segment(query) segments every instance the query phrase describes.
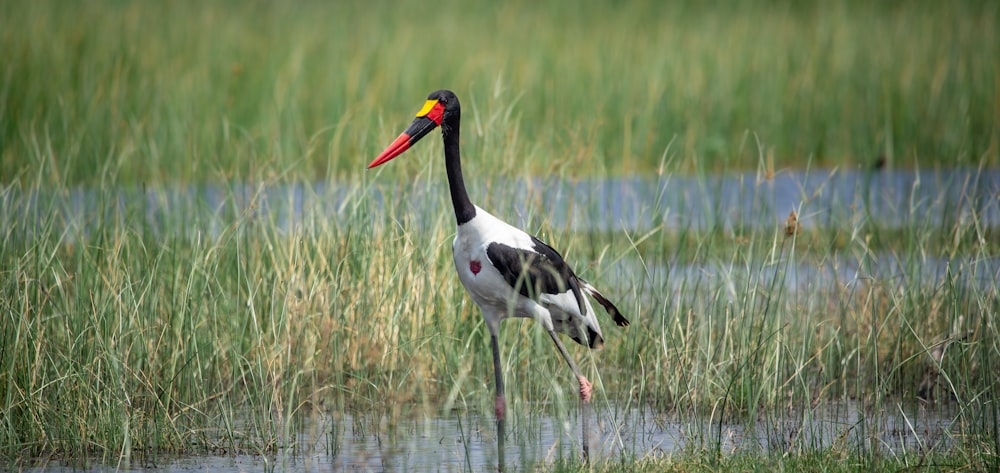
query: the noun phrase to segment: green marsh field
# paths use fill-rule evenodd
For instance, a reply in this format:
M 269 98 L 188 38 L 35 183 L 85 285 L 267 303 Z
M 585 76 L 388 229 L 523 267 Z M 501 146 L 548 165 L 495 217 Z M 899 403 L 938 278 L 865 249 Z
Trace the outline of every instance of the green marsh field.
M 623 330 L 602 317 L 607 346 L 597 353 L 569 346 L 595 387 L 595 412 L 643 406 L 692 426 L 777 424 L 806 418 L 824 406 L 850 404 L 863 414 L 842 433 L 870 441 L 812 443 L 790 439 L 753 451 L 727 452 L 716 429 L 691 426 L 689 446 L 669 455 L 642 450 L 581 463 L 577 458 L 511 465 L 522 471 L 995 470 L 1000 467 L 1000 246 L 997 174 L 1000 157 L 1000 7 L 991 2 L 750 1 L 746 2 L 239 2 L 41 1 L 0 1 L 0 462 L 14 469 L 53 459 L 79 465 L 113 465 L 168 455 L 247 454 L 265 458 L 296 447 L 296 434 L 309 416 L 351 414 L 356 429 L 390 429 L 410 419 L 493 412 L 493 378 L 488 331 L 456 277 L 450 249 L 454 227 L 437 133 L 386 167 L 364 168 L 410 121 L 431 90 L 452 88 L 463 101 L 463 165 L 474 202 L 552 243 L 582 275 L 612 297 L 633 324 Z M 513 446 L 530 442 L 542 415 L 575 422 L 574 379 L 543 330 L 530 321 L 509 320 L 501 328 Z M 871 210 L 868 199 L 844 199 L 841 209 L 817 208 L 828 187 L 801 188 L 794 207 L 765 205 L 775 181 L 799 174 L 859 176 L 858 190 L 880 196 L 879 173 L 902 173 L 907 197 L 898 208 Z M 910 405 L 948 414 L 947 440 L 889 453 L 879 447 L 881 417 Z M 604 216 L 602 193 L 585 191 L 587 182 L 625 182 L 648 179 L 662 189 L 629 209 L 642 225 L 579 226 L 573 215 Z M 700 198 L 725 192 L 717 177 L 732 175 L 748 195 L 746 216 Z M 285 192 L 325 206 L 278 210 L 273 196 Z M 963 171 L 938 194 L 919 175 Z M 546 191 L 577 188 L 565 207 L 551 208 Z M 472 440 L 488 451 L 494 439 L 486 431 Z M 802 267 L 825 269 L 837 277 L 821 278 Z

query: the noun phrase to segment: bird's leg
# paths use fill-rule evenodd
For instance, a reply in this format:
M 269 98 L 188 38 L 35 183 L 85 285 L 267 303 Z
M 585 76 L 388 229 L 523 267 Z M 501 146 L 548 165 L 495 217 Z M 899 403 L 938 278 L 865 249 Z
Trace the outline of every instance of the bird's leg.
M 585 402 L 589 402 L 591 397 L 592 385 L 581 373 L 575 362 L 572 358 L 554 330 L 548 330 L 549 334 L 569 366 L 580 383 L 580 390 L 581 400 Z
M 495 410 L 497 430 L 498 454 L 498 471 L 504 472 L 504 440 L 505 434 L 504 423 L 506 406 L 499 346 L 498 335 L 491 332 L 491 340 L 495 374 L 495 381 L 496 393 Z
M 581 372 L 554 330 L 549 329 L 548 332 L 562 355 L 578 380 L 580 387 L 582 430 L 582 445 L 584 462 L 589 461 L 588 422 L 588 409 L 591 399 L 592 385 Z
M 590 402 L 592 390 L 592 385 L 586 377 L 582 376 L 578 376 L 578 380 L 580 385 L 580 394 L 582 402 Z

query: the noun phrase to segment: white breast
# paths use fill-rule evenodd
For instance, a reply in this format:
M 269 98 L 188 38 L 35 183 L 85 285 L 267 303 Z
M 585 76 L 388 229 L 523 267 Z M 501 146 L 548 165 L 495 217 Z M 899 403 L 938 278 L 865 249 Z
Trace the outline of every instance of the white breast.
M 454 260 L 459 279 L 476 304 L 481 308 L 488 319 L 493 318 L 501 319 L 510 316 L 539 318 L 543 314 L 538 311 L 545 310 L 536 303 L 516 293 L 497 270 L 491 265 L 486 252 L 489 245 L 495 242 L 517 247 L 530 247 L 531 239 L 529 235 L 477 207 L 477 216 L 470 221 L 459 226 L 453 245 Z

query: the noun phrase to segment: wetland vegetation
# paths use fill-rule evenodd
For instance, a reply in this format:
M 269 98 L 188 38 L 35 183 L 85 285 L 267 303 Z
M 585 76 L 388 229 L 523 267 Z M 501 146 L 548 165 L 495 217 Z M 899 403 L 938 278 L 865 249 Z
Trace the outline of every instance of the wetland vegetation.
M 463 98 L 465 175 L 478 204 L 557 245 L 583 276 L 607 289 L 634 324 L 623 330 L 603 321 L 608 346 L 596 354 L 570 348 L 595 386 L 599 416 L 638 404 L 692 422 L 764 424 L 805 417 L 827 403 L 856 402 L 864 416 L 846 430 L 866 441 L 815 445 L 793 439 L 752 452 L 724 452 L 713 429 L 675 455 L 641 451 L 596 460 L 597 471 L 791 470 L 997 469 L 1000 465 L 1000 328 L 1000 239 L 997 222 L 1000 121 L 998 7 L 989 2 L 730 2 L 686 3 L 588 1 L 571 10 L 559 2 L 398 2 L 42 2 L 0 4 L 0 460 L 17 467 L 52 458 L 114 464 L 125 458 L 198 453 L 269 455 L 294 445 L 305 416 L 356 412 L 360 429 L 378 429 L 413 418 L 492 412 L 492 368 L 486 328 L 454 274 L 450 246 L 454 234 L 439 143 L 416 149 L 385 170 L 363 170 L 430 90 L 452 88 Z M 573 381 L 544 331 L 529 322 L 506 321 L 501 331 L 512 445 L 530 443 L 539 418 L 575 416 Z M 950 413 L 948 440 L 889 454 L 879 448 L 880 416 L 914 402 Z M 608 215 L 597 187 L 572 185 L 639 175 L 655 183 L 635 215 L 644 225 L 576 229 L 572 215 Z M 770 185 L 788 172 L 852 173 L 869 198 L 847 199 L 837 211 L 814 206 L 829 187 L 802 187 L 793 206 L 769 206 Z M 681 175 L 715 194 L 714 175 L 742 174 L 747 215 L 670 187 Z M 889 190 L 865 178 L 894 171 L 913 172 L 896 207 L 874 210 L 871 203 Z M 275 193 L 297 188 L 314 205 L 292 209 L 276 205 Z M 923 172 L 964 172 L 929 194 Z M 544 469 L 575 471 L 587 468 L 571 459 L 545 462 Z M 569 207 L 550 208 L 552 188 L 569 194 Z M 813 279 L 803 265 L 836 275 Z

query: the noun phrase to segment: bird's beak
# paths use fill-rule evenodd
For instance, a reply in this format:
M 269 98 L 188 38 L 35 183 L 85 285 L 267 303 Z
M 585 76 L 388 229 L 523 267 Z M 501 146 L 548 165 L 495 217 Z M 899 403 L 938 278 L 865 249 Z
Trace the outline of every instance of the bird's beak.
M 437 100 L 427 100 L 422 109 L 417 113 L 416 118 L 406 130 L 400 135 L 374 160 L 366 167 L 370 169 L 380 165 L 400 155 L 435 128 L 441 124 L 445 105 Z

